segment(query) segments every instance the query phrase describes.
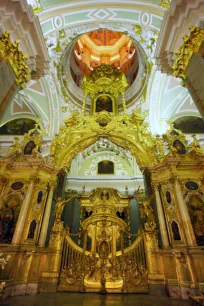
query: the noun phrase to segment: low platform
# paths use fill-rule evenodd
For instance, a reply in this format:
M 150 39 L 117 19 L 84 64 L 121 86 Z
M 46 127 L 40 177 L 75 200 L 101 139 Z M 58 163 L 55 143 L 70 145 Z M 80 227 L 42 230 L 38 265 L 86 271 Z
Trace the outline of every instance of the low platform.
M 9 298 L 9 299 L 4 301 L 1 305 L 10 306 L 43 306 L 47 305 L 52 306 L 93 306 L 130 306 L 179 306 L 190 306 L 190 303 L 187 301 L 172 299 L 165 297 L 151 296 L 144 294 L 128 294 L 130 295 L 122 294 L 108 294 L 106 295 L 86 293 L 66 293 L 63 292 L 59 293 L 51 293 L 41 294 L 34 296 L 22 296 Z

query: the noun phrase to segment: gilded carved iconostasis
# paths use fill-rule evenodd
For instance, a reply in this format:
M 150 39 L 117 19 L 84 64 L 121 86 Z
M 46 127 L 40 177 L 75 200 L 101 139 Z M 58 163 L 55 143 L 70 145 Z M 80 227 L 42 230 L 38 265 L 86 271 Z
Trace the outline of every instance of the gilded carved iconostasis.
M 11 0 L 0 3 L 0 241 L 0 293 L 3 298 L 20 294 L 36 294 L 40 292 L 55 292 L 146 293 L 186 299 L 191 295 L 202 296 L 204 288 L 203 261 L 204 231 L 203 147 L 204 143 L 203 78 L 203 31 L 204 7 L 201 0 L 191 6 L 188 1 L 152 0 L 103 1 L 31 0 L 17 0 L 15 4 Z M 18 14 L 23 17 L 18 23 Z

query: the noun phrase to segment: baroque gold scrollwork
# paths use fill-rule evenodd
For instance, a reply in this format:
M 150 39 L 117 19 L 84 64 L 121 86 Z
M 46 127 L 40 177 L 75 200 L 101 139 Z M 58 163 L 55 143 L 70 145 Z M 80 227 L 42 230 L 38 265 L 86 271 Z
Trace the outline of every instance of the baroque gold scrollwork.
M 31 72 L 28 67 L 27 61 L 28 57 L 23 54 L 19 49 L 19 43 L 20 42 L 16 41 L 13 43 L 11 42 L 10 37 L 10 33 L 11 32 L 7 31 L 0 36 L 0 61 L 5 60 L 7 60 L 11 66 L 16 76 L 16 83 L 22 87 L 20 88 L 25 88 L 25 83 L 27 83 L 30 79 L 30 74 Z
M 61 127 L 61 133 L 57 136 L 56 136 L 51 145 L 51 155 L 53 156 L 58 167 L 67 167 L 70 165 L 72 158 L 76 156 L 76 154 L 82 151 L 87 147 L 97 141 L 101 137 L 105 137 L 124 148 L 129 149 L 133 155 L 137 157 L 140 165 L 142 167 L 157 163 L 157 157 L 154 153 L 154 149 L 156 146 L 156 141 L 149 131 L 147 129 L 147 125 L 144 121 L 144 116 L 138 111 L 134 112 L 132 115 L 126 114 L 118 116 L 113 116 L 107 112 L 104 111 L 93 116 L 81 116 L 76 119 L 75 114 L 70 116 L 65 123 L 67 127 Z
M 172 68 L 174 71 L 173 76 L 178 77 L 182 79 L 182 85 L 185 85 L 185 82 L 187 79 L 186 71 L 190 61 L 193 54 L 194 53 L 198 53 L 202 43 L 204 39 L 204 30 L 198 27 L 192 26 L 188 29 L 190 29 L 190 36 L 186 36 L 186 34 L 183 38 L 183 43 L 179 50 L 176 53 L 176 60 L 174 65 Z

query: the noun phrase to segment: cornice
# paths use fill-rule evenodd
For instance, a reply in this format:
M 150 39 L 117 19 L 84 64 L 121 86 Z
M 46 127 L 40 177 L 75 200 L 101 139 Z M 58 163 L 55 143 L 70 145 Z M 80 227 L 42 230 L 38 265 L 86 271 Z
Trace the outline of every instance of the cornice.
M 142 7 L 147 10 L 145 11 L 151 10 L 151 12 L 160 15 L 158 16 L 163 16 L 165 9 L 158 5 L 143 1 L 129 0 L 124 1 L 114 0 L 108 1 L 110 0 L 103 0 L 103 4 L 98 0 L 79 1 L 73 0 L 74 1 L 69 1 L 69 3 L 63 4 L 59 4 L 51 6 L 43 10 L 43 11 L 39 19 L 44 21 L 44 20 L 51 17 L 51 16 L 59 14 L 60 11 L 64 12 L 67 11 L 71 11 L 78 10 L 80 7 L 80 10 L 87 8 L 97 7 L 98 8 L 103 7 L 101 8 L 112 7 L 123 8 L 128 9 L 128 8 L 132 9 L 135 8 Z
M 12 0 L 7 0 L 4 5 L 1 3 L 0 10 L 0 27 L 3 33 L 8 29 L 11 33 L 12 40 L 19 40 L 20 42 L 19 46 L 22 51 L 29 56 L 30 60 L 29 63 L 29 67 L 32 72 L 32 78 L 38 78 L 46 74 L 48 70 L 48 65 L 49 57 L 47 47 L 46 47 L 41 27 L 38 16 L 34 15 L 31 5 L 28 5 L 26 0 L 15 0 L 14 4 Z

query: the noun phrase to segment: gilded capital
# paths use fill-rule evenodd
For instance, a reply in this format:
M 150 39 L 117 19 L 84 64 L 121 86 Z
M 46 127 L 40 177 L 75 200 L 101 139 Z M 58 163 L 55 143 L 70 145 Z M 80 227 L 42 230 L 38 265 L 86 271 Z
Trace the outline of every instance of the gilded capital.
M 56 182 L 51 182 L 49 183 L 48 184 L 49 188 L 51 189 L 55 189 L 57 185 Z
M 154 191 L 159 190 L 160 184 L 159 182 L 154 182 L 151 184 L 154 190 Z

